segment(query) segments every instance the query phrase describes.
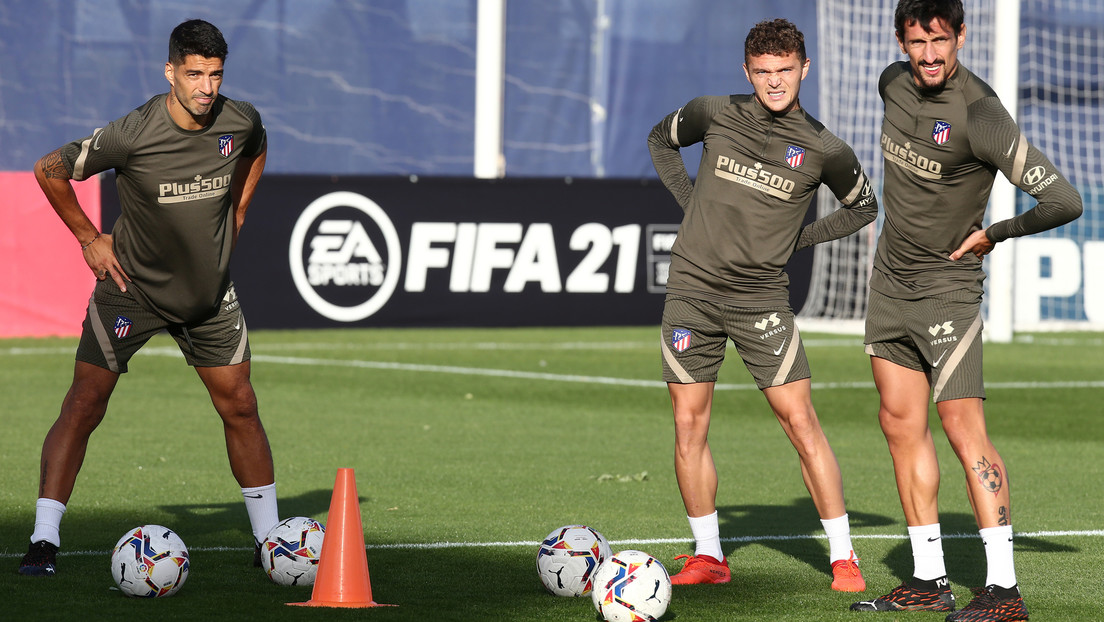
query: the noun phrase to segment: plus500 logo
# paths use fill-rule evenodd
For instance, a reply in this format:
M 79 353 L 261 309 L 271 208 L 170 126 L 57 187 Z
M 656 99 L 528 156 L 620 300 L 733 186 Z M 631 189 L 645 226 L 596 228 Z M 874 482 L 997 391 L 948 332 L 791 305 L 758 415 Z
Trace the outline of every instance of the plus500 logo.
M 505 276 L 501 292 L 520 293 L 533 284 L 543 293 L 629 293 L 635 290 L 641 229 L 639 224 L 629 224 L 611 228 L 601 223 L 586 223 L 572 230 L 567 245 L 577 263 L 565 266 L 561 264 L 551 223 L 416 222 L 411 225 L 403 290 L 412 293 L 426 292 L 428 280 L 436 274 L 447 276 L 449 293 L 487 293 L 497 277 Z M 398 288 L 404 255 L 396 229 L 384 210 L 365 196 L 349 192 L 335 192 L 316 199 L 301 214 L 294 228 L 289 250 L 291 273 L 301 295 L 316 312 L 335 321 L 354 322 L 370 316 L 384 306 Z

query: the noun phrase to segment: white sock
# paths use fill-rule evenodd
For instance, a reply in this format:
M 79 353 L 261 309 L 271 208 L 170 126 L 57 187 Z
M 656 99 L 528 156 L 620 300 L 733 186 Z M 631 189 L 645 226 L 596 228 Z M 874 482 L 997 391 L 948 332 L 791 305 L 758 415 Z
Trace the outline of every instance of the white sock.
M 60 535 L 59 531 L 61 519 L 66 510 L 65 504 L 49 498 L 37 498 L 36 507 L 35 528 L 29 540 L 33 543 L 45 540 L 56 546 L 60 547 Z
M 263 542 L 269 531 L 280 522 L 277 506 L 275 483 L 265 486 L 250 488 L 241 488 L 254 537 L 257 543 Z
M 987 563 L 987 572 L 986 585 L 995 585 L 1006 588 L 1011 588 L 1017 584 L 1013 561 L 1013 528 L 1009 525 L 982 529 L 978 530 L 984 544 Z
M 909 526 L 908 528 L 914 559 L 914 571 L 913 576 L 922 580 L 933 580 L 946 575 L 940 527 L 939 523 L 920 526 Z
M 720 542 L 718 514 L 715 510 L 712 514 L 699 517 L 688 517 L 689 523 L 696 542 L 695 556 L 707 555 L 718 560 L 724 560 Z
M 830 546 L 830 563 L 842 560 L 849 560 L 853 555 L 853 548 L 850 534 L 849 519 L 847 513 L 834 519 L 821 520 L 825 532 Z

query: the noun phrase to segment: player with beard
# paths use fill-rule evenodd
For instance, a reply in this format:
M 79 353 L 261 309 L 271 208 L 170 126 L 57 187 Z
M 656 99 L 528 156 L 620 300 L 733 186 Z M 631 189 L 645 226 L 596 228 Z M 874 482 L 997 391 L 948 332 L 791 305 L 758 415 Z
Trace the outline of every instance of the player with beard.
M 97 282 L 88 307 L 77 352 L 72 384 L 44 441 L 40 460 L 40 484 L 31 543 L 19 566 L 20 575 L 49 576 L 55 575 L 60 523 L 82 465 L 89 438 L 104 417 L 114 388 L 132 356 L 153 336 L 165 329 L 176 340 L 188 364 L 194 367 L 221 418 L 231 471 L 241 487 L 255 542 L 253 565 L 260 566 L 259 544 L 278 520 L 272 456 L 250 380 L 250 351 L 244 317 L 229 274 L 230 257 L 264 167 L 268 145 L 260 116 L 251 104 L 220 95 L 228 47 L 220 31 L 207 21 L 192 20 L 179 24 L 170 34 L 168 59 L 163 70 L 171 88 L 125 116 L 40 158 L 33 169 L 46 198 L 79 242 L 85 260 Z M 122 212 L 111 234 L 100 232 L 79 203 L 70 184 L 114 168 Z
M 888 444 L 913 552 L 914 575 L 885 596 L 851 605 L 857 611 L 925 610 L 954 612 L 945 618 L 951 622 L 1028 620 L 1014 571 L 1012 519 L 1007 466 L 988 436 L 982 404 L 985 395 L 982 370 L 982 258 L 1000 241 L 1052 229 L 1076 219 L 1083 211 L 1079 194 L 1047 158 L 1027 141 L 990 87 L 958 62 L 957 53 L 965 43 L 964 13 L 960 0 L 900 0 L 895 13 L 896 40 L 907 59 L 888 66 L 880 77 L 879 90 L 885 106 L 881 142 L 885 163 L 884 195 L 885 221 L 876 249 L 871 279 L 865 341 L 880 398 L 879 421 Z M 945 569 L 937 504 L 940 473 L 932 433 L 928 425 L 929 399 L 935 402 L 942 428 L 966 475 L 967 494 L 985 547 L 987 570 L 985 586 L 966 607 L 957 612 Z M 1037 205 L 1018 216 L 983 227 L 986 205 L 997 170 L 1037 201 Z

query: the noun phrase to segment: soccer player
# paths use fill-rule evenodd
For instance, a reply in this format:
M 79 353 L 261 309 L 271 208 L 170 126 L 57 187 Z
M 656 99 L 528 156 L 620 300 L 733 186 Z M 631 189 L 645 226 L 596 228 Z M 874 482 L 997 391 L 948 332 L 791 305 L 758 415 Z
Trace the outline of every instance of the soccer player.
M 123 117 L 42 157 L 33 169 L 46 197 L 81 246 L 84 259 L 97 280 L 89 304 L 76 354 L 73 382 L 43 443 L 35 524 L 29 548 L 18 569 L 22 575 L 55 575 L 60 523 L 85 454 L 89 437 L 105 415 L 112 392 L 134 353 L 161 330 L 168 330 L 204 384 L 223 423 L 230 467 L 242 490 L 256 545 L 278 521 L 272 456 L 250 380 L 250 353 L 245 322 L 229 273 L 230 256 L 266 161 L 266 133 L 254 106 L 219 95 L 228 47 L 218 28 L 204 21 L 194 19 L 180 24 L 171 32 L 165 75 L 171 88 Z M 78 202 L 69 180 L 82 180 L 114 168 L 122 213 L 111 234 L 99 232 Z M 259 549 L 255 547 L 254 563 L 259 566 Z
M 798 454 L 802 474 L 828 537 L 834 590 L 863 591 L 866 586 L 853 551 L 839 465 L 818 420 L 811 401 L 810 370 L 790 304 L 785 266 L 794 251 L 854 233 L 875 219 L 878 203 L 852 149 L 802 109 L 797 95 L 810 67 L 802 33 L 790 22 L 781 19 L 757 23 L 746 36 L 744 71 L 754 94 L 698 97 L 664 118 L 649 134 L 649 150 L 658 175 L 685 212 L 673 249 L 662 322 L 662 364 L 672 403 L 675 428 L 675 473 L 697 548 L 673 578 L 675 584 L 726 583 L 732 576 L 720 544 L 716 498 L 718 478 L 708 439 L 714 386 L 730 337 Z M 803 218 L 815 192 L 825 183 L 844 207 L 802 228 Z M 702 141 L 704 150 L 695 184 L 690 180 L 678 149 Z
M 913 577 L 884 596 L 850 606 L 858 611 L 928 610 L 954 612 L 955 600 L 946 577 L 937 504 L 940 473 L 928 420 L 929 398 L 934 400 L 943 429 L 965 472 L 967 493 L 985 549 L 987 564 L 985 587 L 966 607 L 947 616 L 948 621 L 1028 620 L 1013 566 L 1013 535 L 1007 466 L 988 437 L 982 403 L 984 397 L 981 330 L 982 258 L 1000 241 L 1051 229 L 1076 219 L 1082 211 L 1080 196 L 1049 160 L 1028 142 L 989 86 L 956 60 L 966 38 L 961 0 L 900 0 L 895 11 L 896 37 L 907 60 L 891 64 L 881 75 L 879 89 L 885 106 L 881 142 L 885 162 L 884 196 L 885 222 L 878 242 L 871 279 L 865 341 L 880 399 L 879 420 L 889 448 L 914 557 Z M 982 227 L 986 204 L 997 170 L 1038 201 L 1036 206 L 1018 216 Z

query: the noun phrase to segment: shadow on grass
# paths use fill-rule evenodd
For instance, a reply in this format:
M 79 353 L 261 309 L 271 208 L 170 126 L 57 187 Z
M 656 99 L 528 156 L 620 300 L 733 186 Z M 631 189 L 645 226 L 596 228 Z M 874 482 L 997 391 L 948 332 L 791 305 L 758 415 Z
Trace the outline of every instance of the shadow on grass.
M 144 524 L 160 524 L 175 530 L 189 547 L 203 548 L 222 547 L 252 549 L 253 539 L 243 499 L 230 502 L 203 504 L 160 505 L 139 513 L 118 510 L 106 511 L 98 507 L 79 504 L 69 508 L 61 524 L 62 554 L 71 551 L 110 551 L 121 536 L 134 527 Z M 279 511 L 282 519 L 297 516 L 315 516 L 325 523 L 332 495 L 332 490 L 314 490 L 296 496 L 279 498 Z M 0 521 L 0 533 L 7 534 L 0 544 L 0 552 L 20 555 L 25 552 L 29 536 L 34 526 L 33 510 L 22 515 L 5 515 Z M 360 503 L 368 501 L 369 497 L 359 496 Z
M 974 587 L 982 587 L 985 583 L 987 562 L 975 519 L 972 513 L 945 513 L 940 514 L 941 530 L 945 537 L 943 543 L 945 565 L 951 582 Z M 903 531 L 902 539 L 889 550 L 883 562 L 901 582 L 911 578 L 914 568 L 911 544 Z M 1014 539 L 1014 552 L 1057 553 L 1078 552 L 1079 548 L 1039 538 L 1021 536 Z
M 125 512 L 85 511 L 75 526 L 90 533 L 98 528 L 106 545 L 73 544 L 76 549 L 105 551 L 97 554 L 64 554 L 59 559 L 59 575 L 48 580 L 16 576 L 17 558 L 5 556 L 0 574 L 0 613 L 33 613 L 36 620 L 70 620 L 78 617 L 84 622 L 154 616 L 161 620 L 229 619 L 330 620 L 371 619 L 378 622 L 408 620 L 482 621 L 596 620 L 590 598 L 556 598 L 545 593 L 537 578 L 532 547 L 467 547 L 447 549 L 368 549 L 372 594 L 376 602 L 397 605 L 369 610 L 292 608 L 286 604 L 310 600 L 310 587 L 283 587 L 272 584 L 241 551 L 199 547 L 192 555 L 192 570 L 180 593 L 169 599 L 151 601 L 127 599 L 112 587 L 106 551 L 135 519 Z M 847 620 L 853 596 L 831 592 L 819 578 L 827 569 L 826 543 L 806 538 L 766 540 L 756 542 L 805 563 L 785 571 L 755 563 L 758 552 L 748 549 L 739 580 L 723 586 L 690 586 L 677 590 L 664 621 L 691 620 L 771 619 L 778 609 L 778 594 L 789 594 L 786 619 Z M 820 533 L 820 524 L 809 500 L 797 500 L 789 505 L 722 507 L 723 537 Z M 223 530 L 248 538 L 244 508 L 240 502 L 209 506 L 165 506 L 159 509 L 163 517 L 188 538 L 225 546 Z M 984 554 L 979 543 L 969 537 L 946 540 L 947 564 L 954 582 L 974 586 L 984 579 Z M 321 489 L 281 500 L 281 515 L 319 515 L 327 511 L 331 492 Z M 911 574 L 911 554 L 907 539 L 893 546 L 885 561 L 902 578 Z M 944 516 L 945 533 L 977 533 L 970 514 L 949 514 Z M 1015 547 L 1041 551 L 1067 552 L 1077 550 L 1039 538 L 1019 538 Z M 854 526 L 884 526 L 891 522 L 887 517 L 857 513 L 851 516 Z M 19 524 L 14 533 L 24 533 L 29 525 Z M 749 543 L 736 541 L 736 551 Z
M 742 548 L 752 544 L 767 547 L 789 556 L 830 576 L 827 541 L 813 536 L 823 536 L 823 528 L 811 499 L 807 497 L 793 499 L 789 505 L 742 505 L 718 507 L 721 540 L 736 540 L 721 542 L 727 556 L 735 555 Z M 893 518 L 864 512 L 848 511 L 851 529 L 859 527 L 878 527 L 893 524 Z
M 187 525 L 190 529 L 190 533 L 201 535 L 223 532 L 227 530 L 240 530 L 245 537 L 250 535 L 248 519 L 243 499 L 228 503 L 196 505 L 162 505 L 157 508 L 173 517 L 174 524 Z M 325 523 L 332 497 L 332 491 L 321 489 L 307 492 L 293 497 L 278 496 L 279 515 L 281 519 L 297 516 L 319 517 L 320 522 Z M 363 503 L 370 498 L 360 495 L 357 502 Z
M 160 620 L 192 620 L 271 619 L 299 621 L 371 619 L 375 621 L 425 620 L 456 621 L 509 620 L 513 621 L 592 620 L 597 616 L 590 597 L 560 598 L 547 594 L 539 582 L 531 549 L 519 547 L 468 547 L 452 549 L 422 550 L 374 549 L 367 551 L 373 601 L 394 606 L 364 609 L 293 607 L 286 604 L 310 601 L 313 588 L 276 586 L 261 571 L 244 562 L 239 551 L 200 550 L 193 554 L 190 574 L 178 594 L 166 599 L 129 599 L 113 588 L 106 555 L 65 555 L 59 558 L 59 575 L 49 578 L 21 577 L 15 574 L 16 559 L 4 558 L 9 566 L 0 578 L 1 612 L 32 614 L 35 620 L 79 620 L 86 622 L 154 617 Z M 662 619 L 674 620 L 673 612 Z

